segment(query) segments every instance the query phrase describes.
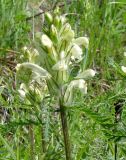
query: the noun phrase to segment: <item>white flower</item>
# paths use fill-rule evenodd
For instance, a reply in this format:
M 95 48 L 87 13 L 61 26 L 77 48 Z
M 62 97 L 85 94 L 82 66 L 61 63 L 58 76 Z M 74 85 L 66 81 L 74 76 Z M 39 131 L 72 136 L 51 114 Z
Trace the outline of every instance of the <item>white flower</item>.
M 95 76 L 96 73 L 97 72 L 91 69 L 88 69 L 78 74 L 75 78 L 78 79 L 88 79 Z
M 68 22 L 63 29 L 62 35 L 64 40 L 71 42 L 69 41 L 73 40 L 74 36 L 74 32 L 71 28 L 70 24 Z
M 122 70 L 125 74 L 126 72 L 126 67 L 122 66 L 121 67 Z
M 73 42 L 80 46 L 81 45 L 85 47 L 86 48 L 88 48 L 89 42 L 89 41 L 87 37 L 80 37 L 76 39 L 73 41 Z
M 75 31 L 71 30 L 67 32 L 63 35 L 63 39 L 67 41 L 71 41 L 74 37 L 74 32 Z
M 66 63 L 64 59 L 62 60 L 57 62 L 52 68 L 54 70 L 58 70 L 63 71 L 68 69 L 68 65 Z
M 81 48 L 76 44 L 74 44 L 71 50 L 71 57 L 72 59 L 76 59 L 81 60 L 82 59 L 82 55 L 83 53 Z
M 27 62 L 21 64 L 17 64 L 16 69 L 18 70 L 22 67 L 24 67 L 32 70 L 32 72 L 38 73 L 40 77 L 47 79 L 51 78 L 51 76 L 46 70 L 39 66 L 39 65 Z
M 52 42 L 48 36 L 44 34 L 43 36 L 42 34 L 41 41 L 43 45 L 44 46 L 48 48 L 51 48 L 52 46 Z
M 83 91 L 84 94 L 88 93 L 87 92 L 87 82 L 86 84 L 85 80 L 81 79 L 77 80 L 75 80 L 71 81 L 70 85 L 72 86 L 70 87 L 78 88 L 82 91 Z
M 73 89 L 75 88 L 79 88 L 79 89 L 83 94 L 87 94 L 87 83 L 82 79 L 78 79 L 80 80 L 75 80 L 71 81 L 69 85 L 68 85 L 64 95 L 64 101 L 65 105 L 70 105 L 72 103 L 73 97 Z

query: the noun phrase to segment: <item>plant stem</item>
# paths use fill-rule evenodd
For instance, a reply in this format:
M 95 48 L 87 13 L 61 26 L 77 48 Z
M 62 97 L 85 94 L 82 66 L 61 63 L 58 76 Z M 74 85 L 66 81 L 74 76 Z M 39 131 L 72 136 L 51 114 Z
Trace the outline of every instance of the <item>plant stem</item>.
M 65 109 L 61 102 L 60 103 L 60 110 L 61 120 L 63 133 L 64 139 L 65 150 L 66 160 L 71 160 L 71 153 L 70 140 L 68 130 L 67 117 Z
M 31 160 L 34 160 L 34 136 L 33 129 L 33 125 L 29 125 L 29 129 L 30 143 L 30 154 Z

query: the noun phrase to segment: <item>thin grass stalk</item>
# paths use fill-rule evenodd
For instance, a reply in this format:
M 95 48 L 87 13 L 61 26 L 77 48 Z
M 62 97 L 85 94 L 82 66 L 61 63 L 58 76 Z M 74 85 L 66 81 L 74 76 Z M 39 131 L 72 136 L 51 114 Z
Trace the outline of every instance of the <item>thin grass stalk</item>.
M 61 118 L 62 128 L 64 140 L 65 150 L 66 160 L 72 160 L 71 155 L 71 149 L 70 140 L 68 126 L 67 121 L 67 117 L 65 109 L 61 101 L 60 102 L 60 112 Z

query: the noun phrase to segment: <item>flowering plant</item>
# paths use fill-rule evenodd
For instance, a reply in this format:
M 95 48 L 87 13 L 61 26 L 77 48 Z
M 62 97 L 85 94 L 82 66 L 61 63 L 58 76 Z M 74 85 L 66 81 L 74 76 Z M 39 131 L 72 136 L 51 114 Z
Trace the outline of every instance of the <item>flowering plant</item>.
M 41 80 L 45 80 L 48 87 L 48 89 L 49 93 L 54 95 L 55 97 L 59 96 L 58 98 L 62 99 L 62 102 L 66 105 L 70 105 L 72 102 L 72 93 L 74 88 L 79 88 L 82 92 L 83 93 L 87 93 L 87 85 L 85 80 L 88 78 L 92 77 L 95 75 L 95 71 L 91 69 L 85 70 L 83 68 L 84 55 L 83 51 L 88 49 L 88 47 L 89 41 L 87 37 L 83 37 L 75 38 L 75 34 L 70 25 L 64 16 L 58 16 L 60 15 L 56 14 L 55 13 L 53 17 L 50 13 L 46 13 L 45 17 L 48 24 L 48 28 L 45 27 L 43 33 L 37 33 L 36 35 L 37 41 L 36 39 L 35 45 L 37 49 L 34 49 L 30 51 L 27 47 L 24 47 L 24 51 L 28 54 L 29 60 L 29 62 L 25 62 L 21 64 L 18 64 L 16 68 L 19 70 L 23 68 L 31 70 L 32 74 L 32 80 L 36 80 L 40 82 L 40 78 Z M 76 70 L 77 68 L 77 72 L 73 75 L 73 70 Z M 77 67 L 75 66 L 79 66 L 78 70 Z
M 40 85 L 44 80 L 44 85 L 47 86 L 46 93 L 48 89 L 48 92 L 52 98 L 53 97 L 59 105 L 60 110 L 61 114 L 61 118 L 63 131 L 65 147 L 66 155 L 66 159 L 69 160 L 71 159 L 70 150 L 69 137 L 67 123 L 67 119 L 66 114 L 64 109 L 72 104 L 73 96 L 73 89 L 78 88 L 83 94 L 87 94 L 87 84 L 85 80 L 90 78 L 95 75 L 95 71 L 91 69 L 85 70 L 83 65 L 85 58 L 85 53 L 88 49 L 89 41 L 87 37 L 83 37 L 75 38 L 75 34 L 67 20 L 65 16 L 60 16 L 57 10 L 52 16 L 49 12 L 45 14 L 46 26 L 48 27 L 43 27 L 43 32 L 36 33 L 36 39 L 34 43 L 36 49 L 29 50 L 27 47 L 24 47 L 24 51 L 27 53 L 29 61 L 17 65 L 16 69 L 19 71 L 25 69 L 30 70 L 31 78 L 28 83 L 29 87 L 33 81 L 37 81 Z

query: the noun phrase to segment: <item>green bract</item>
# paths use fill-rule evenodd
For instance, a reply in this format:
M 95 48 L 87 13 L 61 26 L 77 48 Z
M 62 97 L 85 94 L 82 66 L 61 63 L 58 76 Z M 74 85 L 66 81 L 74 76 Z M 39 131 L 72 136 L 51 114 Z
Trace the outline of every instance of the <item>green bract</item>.
M 85 79 L 89 79 L 95 75 L 95 71 L 91 69 L 85 70 L 82 67 L 82 63 L 84 62 L 85 52 L 88 49 L 89 41 L 87 37 L 83 37 L 75 38 L 75 34 L 70 25 L 65 17 L 66 16 L 60 16 L 57 14 L 51 15 L 50 13 L 46 13 L 45 18 L 47 22 L 47 27 L 43 28 L 43 33 L 37 33 L 36 35 L 35 48 L 37 49 L 29 50 L 25 47 L 25 52 L 27 52 L 29 57 L 28 60 L 30 62 L 21 63 L 23 64 L 18 64 L 16 68 L 18 70 L 23 67 L 27 68 L 31 70 L 34 77 L 32 80 L 37 80 L 41 78 L 46 80 L 47 87 L 50 94 L 55 97 L 61 99 L 65 106 L 66 105 L 70 105 L 72 102 L 73 97 L 73 93 L 72 93 L 74 88 L 79 88 L 82 93 L 86 94 L 87 92 L 87 85 L 85 81 Z M 79 68 L 77 71 L 75 78 L 72 73 L 72 70 L 76 69 L 75 65 L 73 64 L 78 64 Z

